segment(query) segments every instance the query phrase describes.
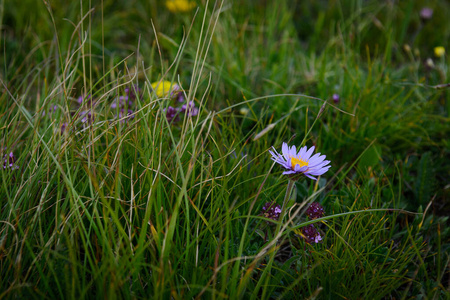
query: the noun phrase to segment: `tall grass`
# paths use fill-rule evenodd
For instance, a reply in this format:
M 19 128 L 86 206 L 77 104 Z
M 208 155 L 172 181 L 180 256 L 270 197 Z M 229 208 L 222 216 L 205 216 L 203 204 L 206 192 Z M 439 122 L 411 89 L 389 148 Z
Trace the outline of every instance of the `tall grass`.
M 306 3 L 229 1 L 198 3 L 198 9 L 173 15 L 161 1 L 105 1 L 78 1 L 70 4 L 25 1 L 19 6 L 10 1 L 1 2 L 2 27 L 1 88 L 0 106 L 1 156 L 15 154 L 14 167 L 1 170 L 0 207 L 0 298 L 193 298 L 270 299 L 323 298 L 372 299 L 421 297 L 435 299 L 449 297 L 448 282 L 449 245 L 448 214 L 449 122 L 448 107 L 448 56 L 434 60 L 434 66 L 424 67 L 425 58 L 431 57 L 436 41 L 448 42 L 449 28 L 444 12 L 450 11 L 447 3 L 434 1 L 435 17 L 420 28 L 419 3 L 412 1 L 397 4 L 359 1 Z M 284 222 L 265 219 L 261 209 L 268 201 L 282 204 L 288 181 L 266 151 L 271 147 L 280 148 L 282 143 L 314 145 L 332 161 L 332 169 L 316 181 L 303 179 L 295 183 Z M 322 243 L 308 244 L 302 236 L 302 228 L 314 223 L 323 237 Z M 174 121 L 168 115 L 169 108 L 192 102 L 199 110 L 198 116 L 182 111 Z M 304 213 L 311 202 L 322 203 L 326 213 L 322 219 L 309 220 Z M 173 101 L 171 91 L 156 92 L 165 80 L 178 85 L 185 102 Z M 136 98 L 120 107 L 112 105 L 135 88 Z M 430 34 L 430 26 L 442 26 L 443 30 Z M 332 95 L 338 93 L 340 100 L 333 103 Z

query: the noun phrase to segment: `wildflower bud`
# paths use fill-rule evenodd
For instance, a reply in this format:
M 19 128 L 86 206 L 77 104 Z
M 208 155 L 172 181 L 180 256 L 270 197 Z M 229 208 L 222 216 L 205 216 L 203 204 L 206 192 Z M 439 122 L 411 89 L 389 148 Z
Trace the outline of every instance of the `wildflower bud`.
M 433 14 L 433 9 L 426 7 L 425 7 L 421 9 L 420 13 L 420 17 L 423 22 L 425 22 L 432 18 Z
M 239 111 L 240 114 L 242 115 L 246 115 L 251 111 L 247 108 L 241 108 Z
M 340 101 L 340 97 L 339 95 L 335 93 L 335 94 L 332 95 L 332 99 L 335 104 L 338 104 Z
M 425 67 L 428 69 L 434 69 L 435 66 L 433 60 L 431 58 L 427 58 L 427 60 L 425 62 Z
M 275 203 L 276 202 L 267 202 L 262 209 L 262 211 L 261 215 L 262 215 L 267 218 L 274 220 L 278 220 L 282 210 L 280 205 Z
M 404 44 L 403 47 L 404 51 L 408 53 L 410 53 L 411 52 L 411 48 L 408 44 Z
M 325 110 L 327 102 L 324 102 L 324 103 L 321 107 L 318 114 L 318 117 L 320 117 Z
M 317 202 L 313 202 L 308 208 L 306 211 L 307 216 L 311 219 L 315 219 L 320 218 L 324 216 L 324 210 L 322 206 L 318 203 Z

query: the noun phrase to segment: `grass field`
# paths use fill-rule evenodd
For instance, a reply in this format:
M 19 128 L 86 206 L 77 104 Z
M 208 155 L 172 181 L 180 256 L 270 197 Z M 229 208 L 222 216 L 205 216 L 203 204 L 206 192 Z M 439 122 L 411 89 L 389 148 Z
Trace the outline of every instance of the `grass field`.
M 82 0 L 76 1 L 0 0 L 0 153 L 2 160 L 0 195 L 0 299 L 450 299 L 450 68 L 450 2 L 442 0 L 368 1 L 293 1 Z M 286 151 L 285 143 L 326 155 L 329 167 L 304 153 L 273 157 Z

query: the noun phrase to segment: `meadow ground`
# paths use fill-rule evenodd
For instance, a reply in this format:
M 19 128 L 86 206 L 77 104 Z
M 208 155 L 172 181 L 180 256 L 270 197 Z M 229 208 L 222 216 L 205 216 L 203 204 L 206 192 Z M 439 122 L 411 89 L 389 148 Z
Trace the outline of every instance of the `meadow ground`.
M 116 299 L 450 299 L 449 249 L 450 177 L 450 73 L 449 69 L 450 9 L 449 1 L 335 1 L 230 1 L 83 0 L 77 1 L 1 0 L 0 5 L 0 153 L 2 160 L 0 192 L 0 299 Z

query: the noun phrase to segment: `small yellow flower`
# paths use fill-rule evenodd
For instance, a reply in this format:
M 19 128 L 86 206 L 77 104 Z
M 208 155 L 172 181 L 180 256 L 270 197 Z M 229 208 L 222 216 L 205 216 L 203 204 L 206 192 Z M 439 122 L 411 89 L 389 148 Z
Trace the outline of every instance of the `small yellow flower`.
M 183 0 L 167 0 L 165 4 L 169 11 L 171 11 L 173 13 L 179 13 L 177 12 L 183 13 L 188 12 L 193 9 L 196 5 L 197 4 L 193 1 Z
M 169 81 L 158 81 L 151 84 L 152 89 L 155 91 L 156 95 L 160 98 L 167 97 L 172 93 L 181 89 L 179 87 L 176 83 L 173 83 Z
M 240 114 L 242 115 L 246 115 L 251 111 L 247 108 L 241 108 L 239 111 Z
M 436 47 L 434 49 L 434 53 L 436 57 L 441 57 L 445 55 L 445 48 L 441 46 Z

